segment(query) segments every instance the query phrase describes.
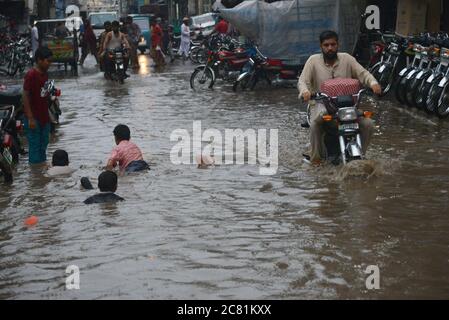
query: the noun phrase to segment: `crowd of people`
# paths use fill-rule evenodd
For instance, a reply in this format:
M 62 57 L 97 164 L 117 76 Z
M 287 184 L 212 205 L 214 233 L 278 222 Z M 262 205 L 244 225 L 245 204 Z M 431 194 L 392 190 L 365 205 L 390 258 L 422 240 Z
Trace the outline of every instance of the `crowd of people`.
M 50 127 L 50 120 L 47 96 L 41 94 L 48 81 L 48 71 L 52 62 L 52 53 L 50 49 L 38 46 L 38 34 L 35 24 L 31 31 L 35 64 L 25 75 L 23 87 L 24 121 L 25 131 L 28 142 L 28 160 L 31 165 L 47 165 L 47 147 L 49 143 Z M 117 187 L 117 176 L 115 172 L 117 167 L 120 174 L 149 170 L 149 164 L 145 161 L 139 147 L 131 141 L 131 133 L 129 127 L 123 124 L 119 124 L 114 128 L 113 133 L 116 143 L 105 163 L 104 170 L 98 177 L 98 186 L 100 193 L 85 200 L 86 204 L 125 200 L 115 194 Z M 92 54 L 102 69 L 107 69 L 110 62 L 105 52 L 110 49 L 122 46 L 129 50 L 130 61 L 133 68 L 138 68 L 137 47 L 141 32 L 139 26 L 133 22 L 132 17 L 127 17 L 121 25 L 119 21 L 105 21 L 104 26 L 104 31 L 97 40 L 89 21 L 85 20 L 80 35 L 82 52 L 79 62 L 82 66 L 88 54 Z M 152 37 L 150 53 L 156 66 L 165 64 L 162 49 L 166 44 L 164 40 L 164 31 L 161 25 L 161 18 L 151 20 Z M 51 164 L 45 174 L 49 177 L 72 174 L 75 170 L 70 167 L 69 156 L 65 150 L 56 150 L 52 156 Z M 184 57 L 188 57 L 189 52 L 191 32 L 189 26 L 189 17 L 184 17 L 181 29 L 181 41 L 179 51 Z M 221 19 L 215 27 L 215 33 L 227 33 L 229 26 L 225 20 Z M 56 28 L 55 37 L 66 37 L 70 32 L 61 22 Z M 81 184 L 84 188 L 93 189 L 92 185 L 87 177 L 82 177 Z M 200 167 L 209 166 L 213 161 L 206 161 L 201 158 L 198 163 Z

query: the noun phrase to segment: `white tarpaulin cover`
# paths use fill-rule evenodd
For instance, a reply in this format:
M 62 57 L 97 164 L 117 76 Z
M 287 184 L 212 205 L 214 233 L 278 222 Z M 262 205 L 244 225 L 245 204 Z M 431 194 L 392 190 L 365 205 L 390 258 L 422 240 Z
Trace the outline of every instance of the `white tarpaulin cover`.
M 303 63 L 312 54 L 320 52 L 319 43 L 319 34 L 323 31 L 329 29 L 338 31 L 340 39 L 340 51 L 351 52 L 357 36 L 360 20 L 360 8 L 355 4 L 359 1 L 347 0 L 296 0 L 268 3 L 261 1 L 251 0 L 243 2 L 234 8 L 220 10 L 222 16 L 237 28 L 241 33 L 257 43 L 264 54 L 273 58 L 290 59 L 298 63 Z

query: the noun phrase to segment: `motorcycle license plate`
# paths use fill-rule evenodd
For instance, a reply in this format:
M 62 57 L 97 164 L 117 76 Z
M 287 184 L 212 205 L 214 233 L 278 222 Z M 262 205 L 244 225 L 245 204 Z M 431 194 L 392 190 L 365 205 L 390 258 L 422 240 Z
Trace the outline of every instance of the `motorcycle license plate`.
M 7 163 L 10 165 L 12 164 L 12 156 L 8 148 L 5 148 L 2 154 Z
M 426 83 L 427 82 L 428 83 L 432 83 L 435 77 L 433 74 L 427 79 Z
M 347 124 L 340 124 L 338 128 L 339 128 L 340 131 L 353 130 L 358 130 L 359 128 L 359 124 L 357 123 L 351 123 Z
M 386 66 L 387 65 L 382 65 L 379 69 L 379 73 L 381 73 L 385 70 Z

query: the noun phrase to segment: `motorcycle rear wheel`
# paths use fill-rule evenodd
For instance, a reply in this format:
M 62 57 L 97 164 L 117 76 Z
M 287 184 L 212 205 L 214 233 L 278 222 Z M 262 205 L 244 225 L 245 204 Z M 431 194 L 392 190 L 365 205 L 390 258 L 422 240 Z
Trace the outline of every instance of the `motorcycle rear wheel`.
M 212 88 L 214 84 L 214 80 L 213 75 L 209 68 L 204 69 L 205 67 L 199 69 L 195 69 L 190 78 L 190 85 L 193 90 L 196 91 L 207 89 L 211 89 Z

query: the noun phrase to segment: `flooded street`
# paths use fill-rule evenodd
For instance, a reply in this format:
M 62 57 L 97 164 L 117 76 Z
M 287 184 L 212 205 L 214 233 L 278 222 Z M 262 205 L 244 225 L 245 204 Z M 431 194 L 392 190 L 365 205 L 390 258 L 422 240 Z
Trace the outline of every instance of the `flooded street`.
M 301 161 L 310 133 L 299 126 L 305 116 L 305 107 L 299 104 L 296 89 L 263 89 L 237 94 L 221 81 L 211 91 L 196 93 L 189 88 L 189 78 L 194 66 L 177 61 L 159 73 L 151 70 L 146 56 L 140 56 L 141 69 L 121 85 L 106 81 L 89 59 L 77 79 L 53 70 L 50 75 L 61 89 L 62 123 L 49 145 L 48 158 L 57 148 L 66 150 L 76 171 L 72 176 L 54 179 L 45 178 L 41 168 L 30 168 L 26 157 L 22 157 L 12 186 L 0 185 L 0 299 L 374 299 L 449 298 L 449 123 L 413 110 L 407 111 L 387 99 L 371 102 L 377 127 L 368 155 L 373 172 L 359 175 L 361 168 L 322 167 L 313 169 Z M 170 141 L 170 135 L 176 128 L 192 132 L 193 121 L 201 121 L 202 129 L 279 129 L 279 168 L 275 175 L 263 176 L 256 165 L 222 165 L 207 169 L 199 169 L 194 165 L 177 165 L 170 162 L 170 152 L 176 142 Z M 117 191 L 126 201 L 112 205 L 84 205 L 83 201 L 97 191 L 81 189 L 79 179 L 87 175 L 96 186 L 96 179 L 115 144 L 112 131 L 119 122 L 130 126 L 132 140 L 140 147 L 151 167 L 150 172 L 120 177 Z M 80 271 L 80 290 L 66 290 L 66 267 L 76 264 Z M 378 266 L 380 273 L 380 290 L 367 290 L 365 269 L 370 265 Z M 31 215 L 39 216 L 39 223 L 32 228 L 24 229 L 23 220 Z

